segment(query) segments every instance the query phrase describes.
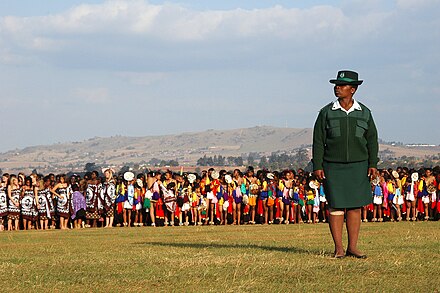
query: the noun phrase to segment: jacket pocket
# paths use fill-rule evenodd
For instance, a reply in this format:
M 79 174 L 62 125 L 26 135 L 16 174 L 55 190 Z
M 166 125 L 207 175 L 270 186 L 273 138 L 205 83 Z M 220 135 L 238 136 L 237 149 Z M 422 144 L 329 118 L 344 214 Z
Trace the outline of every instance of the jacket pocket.
M 340 137 L 341 135 L 341 133 L 340 120 L 328 120 L 326 127 L 327 136 L 331 138 Z
M 363 137 L 365 133 L 368 129 L 368 123 L 363 120 L 357 120 L 355 135 L 357 137 Z

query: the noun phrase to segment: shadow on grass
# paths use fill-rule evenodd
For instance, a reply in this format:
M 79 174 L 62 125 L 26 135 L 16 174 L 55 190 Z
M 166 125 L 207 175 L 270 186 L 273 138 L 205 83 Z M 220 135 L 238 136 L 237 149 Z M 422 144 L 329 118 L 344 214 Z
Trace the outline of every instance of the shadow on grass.
M 254 249 L 269 251 L 298 254 L 305 254 L 323 256 L 332 256 L 332 253 L 321 250 L 311 249 L 306 249 L 295 247 L 268 246 L 264 245 L 250 244 L 229 244 L 207 243 L 187 243 L 157 242 L 138 242 L 133 245 L 143 245 L 162 246 L 166 247 L 187 248 L 201 249 L 206 248 L 220 249 L 224 248 L 229 249 L 235 249 L 256 250 Z

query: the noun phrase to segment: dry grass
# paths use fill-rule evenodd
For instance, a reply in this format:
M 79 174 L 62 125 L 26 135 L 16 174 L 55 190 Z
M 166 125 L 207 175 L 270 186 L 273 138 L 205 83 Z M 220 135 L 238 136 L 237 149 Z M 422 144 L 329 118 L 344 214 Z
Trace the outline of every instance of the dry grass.
M 112 292 L 122 291 L 185 292 L 309 292 L 350 291 L 375 292 L 379 291 L 438 292 L 440 286 L 438 278 L 440 222 L 424 222 L 406 223 L 367 223 L 362 226 L 361 247 L 370 257 L 364 261 L 350 258 L 339 260 L 331 258 L 332 244 L 327 225 L 252 226 L 202 227 L 89 229 L 73 231 L 25 231 L 0 233 L 0 285 L 3 292 L 83 291 Z

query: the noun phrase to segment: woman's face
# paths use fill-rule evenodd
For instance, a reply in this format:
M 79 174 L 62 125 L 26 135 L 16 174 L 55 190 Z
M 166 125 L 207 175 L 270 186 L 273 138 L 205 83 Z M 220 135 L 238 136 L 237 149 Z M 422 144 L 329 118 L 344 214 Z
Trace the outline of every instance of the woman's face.
M 356 89 L 349 85 L 335 85 L 334 88 L 334 93 L 337 98 L 341 98 L 342 99 L 347 98 L 351 98 L 353 95 Z
M 44 188 L 49 188 L 51 184 L 50 178 L 49 180 L 44 181 Z

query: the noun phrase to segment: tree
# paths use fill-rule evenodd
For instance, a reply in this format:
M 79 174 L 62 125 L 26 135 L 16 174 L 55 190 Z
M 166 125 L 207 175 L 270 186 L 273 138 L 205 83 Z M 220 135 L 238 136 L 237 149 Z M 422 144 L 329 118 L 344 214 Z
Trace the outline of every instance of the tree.
M 206 153 L 205 155 L 197 160 L 197 166 L 207 166 L 207 158 Z
M 253 166 L 255 163 L 255 159 L 252 153 L 250 153 L 247 158 L 247 162 L 248 166 Z
M 127 165 L 123 166 L 120 170 L 120 174 L 121 172 L 122 174 L 129 171 L 130 169 L 131 168 Z
M 259 168 L 264 169 L 262 168 L 267 168 L 268 166 L 268 162 L 266 156 L 262 156 L 259 163 Z
M 97 167 L 95 163 L 93 162 L 89 162 L 88 164 L 87 162 L 84 168 L 85 171 L 87 172 L 91 172 L 97 169 Z
M 224 157 L 220 155 L 218 157 L 218 166 L 224 166 L 225 164 L 225 159 L 226 161 L 225 157 Z
M 240 155 L 240 157 L 235 158 L 234 162 L 235 164 L 235 166 L 243 166 L 244 164 L 243 159 Z

